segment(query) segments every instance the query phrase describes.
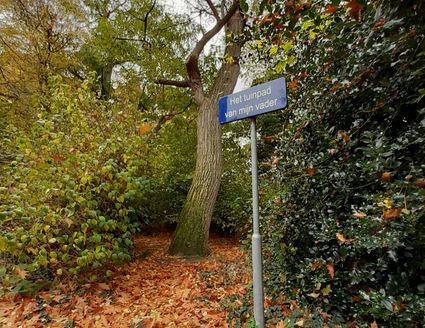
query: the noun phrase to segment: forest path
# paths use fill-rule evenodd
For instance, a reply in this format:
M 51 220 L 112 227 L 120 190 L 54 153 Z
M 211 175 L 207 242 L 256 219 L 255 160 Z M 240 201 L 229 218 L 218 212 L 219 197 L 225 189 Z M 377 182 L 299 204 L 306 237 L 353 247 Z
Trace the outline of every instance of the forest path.
M 62 327 L 66 328 L 77 327 L 130 327 L 134 328 L 169 327 L 226 327 L 227 309 L 241 305 L 237 298 L 246 293 L 246 287 L 250 279 L 246 256 L 233 239 L 211 236 L 209 243 L 212 254 L 205 259 L 197 261 L 178 258 L 167 255 L 166 251 L 171 238 L 170 234 L 159 234 L 152 236 L 138 236 L 135 240 L 135 260 L 123 266 L 112 268 L 113 274 L 107 282 L 99 282 L 81 285 L 63 282 L 50 290 L 41 292 L 32 298 L 11 297 L 5 296 L 0 299 L 0 327 Z

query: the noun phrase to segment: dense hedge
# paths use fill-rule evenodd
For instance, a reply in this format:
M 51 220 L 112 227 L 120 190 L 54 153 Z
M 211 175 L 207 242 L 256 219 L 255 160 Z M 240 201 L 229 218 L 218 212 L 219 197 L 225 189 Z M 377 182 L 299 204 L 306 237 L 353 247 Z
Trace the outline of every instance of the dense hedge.
M 263 135 L 272 134 L 272 148 L 265 142 L 263 148 L 266 181 L 263 186 L 269 196 L 262 224 L 265 247 L 266 292 L 273 300 L 267 314 L 270 322 L 284 320 L 289 325 L 302 321 L 308 326 L 318 327 L 342 324 L 365 327 L 375 322 L 381 327 L 419 327 L 425 325 L 425 201 L 425 133 L 424 70 L 425 64 L 423 3 L 419 1 L 352 1 L 348 3 L 318 1 L 295 8 L 296 1 L 265 5 L 270 13 L 260 20 L 255 47 L 269 63 L 269 78 L 283 75 L 287 78 L 290 105 L 287 111 L 262 120 L 261 129 Z M 298 13 L 297 21 L 284 13 Z

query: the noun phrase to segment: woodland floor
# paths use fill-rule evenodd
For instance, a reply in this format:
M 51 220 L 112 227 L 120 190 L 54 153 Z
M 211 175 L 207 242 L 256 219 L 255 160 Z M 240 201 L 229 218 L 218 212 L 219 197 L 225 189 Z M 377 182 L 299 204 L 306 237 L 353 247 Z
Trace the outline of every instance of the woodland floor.
M 112 277 L 108 281 L 84 284 L 62 281 L 47 291 L 40 292 L 31 298 L 4 296 L 0 299 L 0 328 L 11 327 L 61 327 L 65 328 L 80 327 L 125 327 L 138 328 L 169 327 L 226 327 L 227 308 L 238 305 L 237 296 L 242 296 L 250 279 L 245 255 L 234 240 L 228 238 L 210 237 L 211 256 L 203 260 L 193 261 L 167 256 L 166 250 L 171 238 L 169 234 L 137 237 L 135 241 L 135 260 L 127 265 L 114 268 Z

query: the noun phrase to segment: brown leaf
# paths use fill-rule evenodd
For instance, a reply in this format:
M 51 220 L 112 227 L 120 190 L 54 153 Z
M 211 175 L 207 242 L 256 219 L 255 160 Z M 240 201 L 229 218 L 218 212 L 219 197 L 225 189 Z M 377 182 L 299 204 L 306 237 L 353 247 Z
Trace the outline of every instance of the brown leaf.
M 321 259 L 317 260 L 313 263 L 312 264 L 312 270 L 316 270 L 318 268 L 322 267 L 322 263 L 323 264 L 321 260 L 319 260 Z
M 325 12 L 327 14 L 333 14 L 337 9 L 337 7 L 331 4 L 329 4 L 328 3 L 327 8 Z
M 335 278 L 334 277 L 334 262 L 333 264 L 332 262 L 328 264 L 327 267 L 328 272 L 331 279 Z
M 26 271 L 21 269 L 18 267 L 16 267 L 15 271 L 18 276 L 22 279 L 26 279 L 27 275 L 27 272 Z
M 348 143 L 350 141 L 350 137 L 345 131 L 341 130 L 338 133 L 344 141 Z
M 420 179 L 416 181 L 415 184 L 416 186 L 421 188 L 425 187 L 425 180 Z
M 265 143 L 269 143 L 273 142 L 273 138 L 274 140 L 273 136 L 269 136 L 271 135 L 267 136 L 264 136 L 263 139 Z
M 308 167 L 310 168 L 306 168 L 305 171 L 307 175 L 311 177 L 314 176 L 315 171 L 313 167 Z
M 378 325 L 375 320 L 372 324 L 371 322 L 370 328 L 378 328 Z
M 361 212 L 357 212 L 353 213 L 353 217 L 358 218 L 364 218 L 368 215 L 366 213 L 359 211 Z
M 381 177 L 381 181 L 384 182 L 389 182 L 391 179 L 391 173 L 389 172 L 384 172 Z
M 350 2 L 346 4 L 346 7 L 348 12 L 350 16 L 356 20 L 359 20 L 361 11 L 364 6 L 355 0 L 351 0 Z
M 396 219 L 400 218 L 400 217 L 402 210 L 401 208 L 396 208 L 394 209 L 384 210 L 382 216 L 383 219 L 385 220 L 389 220 Z
M 280 321 L 279 322 L 276 326 L 276 328 L 285 328 L 285 325 L 283 321 L 282 320 Z
M 331 319 L 331 315 L 329 315 L 329 314 L 325 312 L 321 312 L 320 314 L 325 321 L 327 321 Z
M 347 243 L 348 241 L 342 233 L 336 233 L 336 238 L 342 243 Z

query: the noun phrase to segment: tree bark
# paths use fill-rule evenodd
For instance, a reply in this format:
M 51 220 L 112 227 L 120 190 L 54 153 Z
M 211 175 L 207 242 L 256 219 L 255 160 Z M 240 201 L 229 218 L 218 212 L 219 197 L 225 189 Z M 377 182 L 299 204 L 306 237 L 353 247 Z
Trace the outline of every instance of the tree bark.
M 219 97 L 232 93 L 238 78 L 240 69 L 238 61 L 242 46 L 238 43 L 227 44 L 224 58 L 230 56 L 235 60 L 231 63 L 224 63 L 218 73 L 209 95 L 203 95 L 203 88 L 197 63 L 199 55 L 199 42 L 189 57 L 186 64 L 194 99 L 199 108 L 197 124 L 197 155 L 195 172 L 189 192 L 178 220 L 176 229 L 169 250 L 169 254 L 187 257 L 202 257 L 208 255 L 208 241 L 210 224 L 217 195 L 219 190 L 223 166 L 221 138 L 221 127 L 218 121 L 218 101 Z M 244 24 L 241 14 L 237 8 L 226 22 L 226 33 L 230 32 L 237 34 L 242 32 Z

